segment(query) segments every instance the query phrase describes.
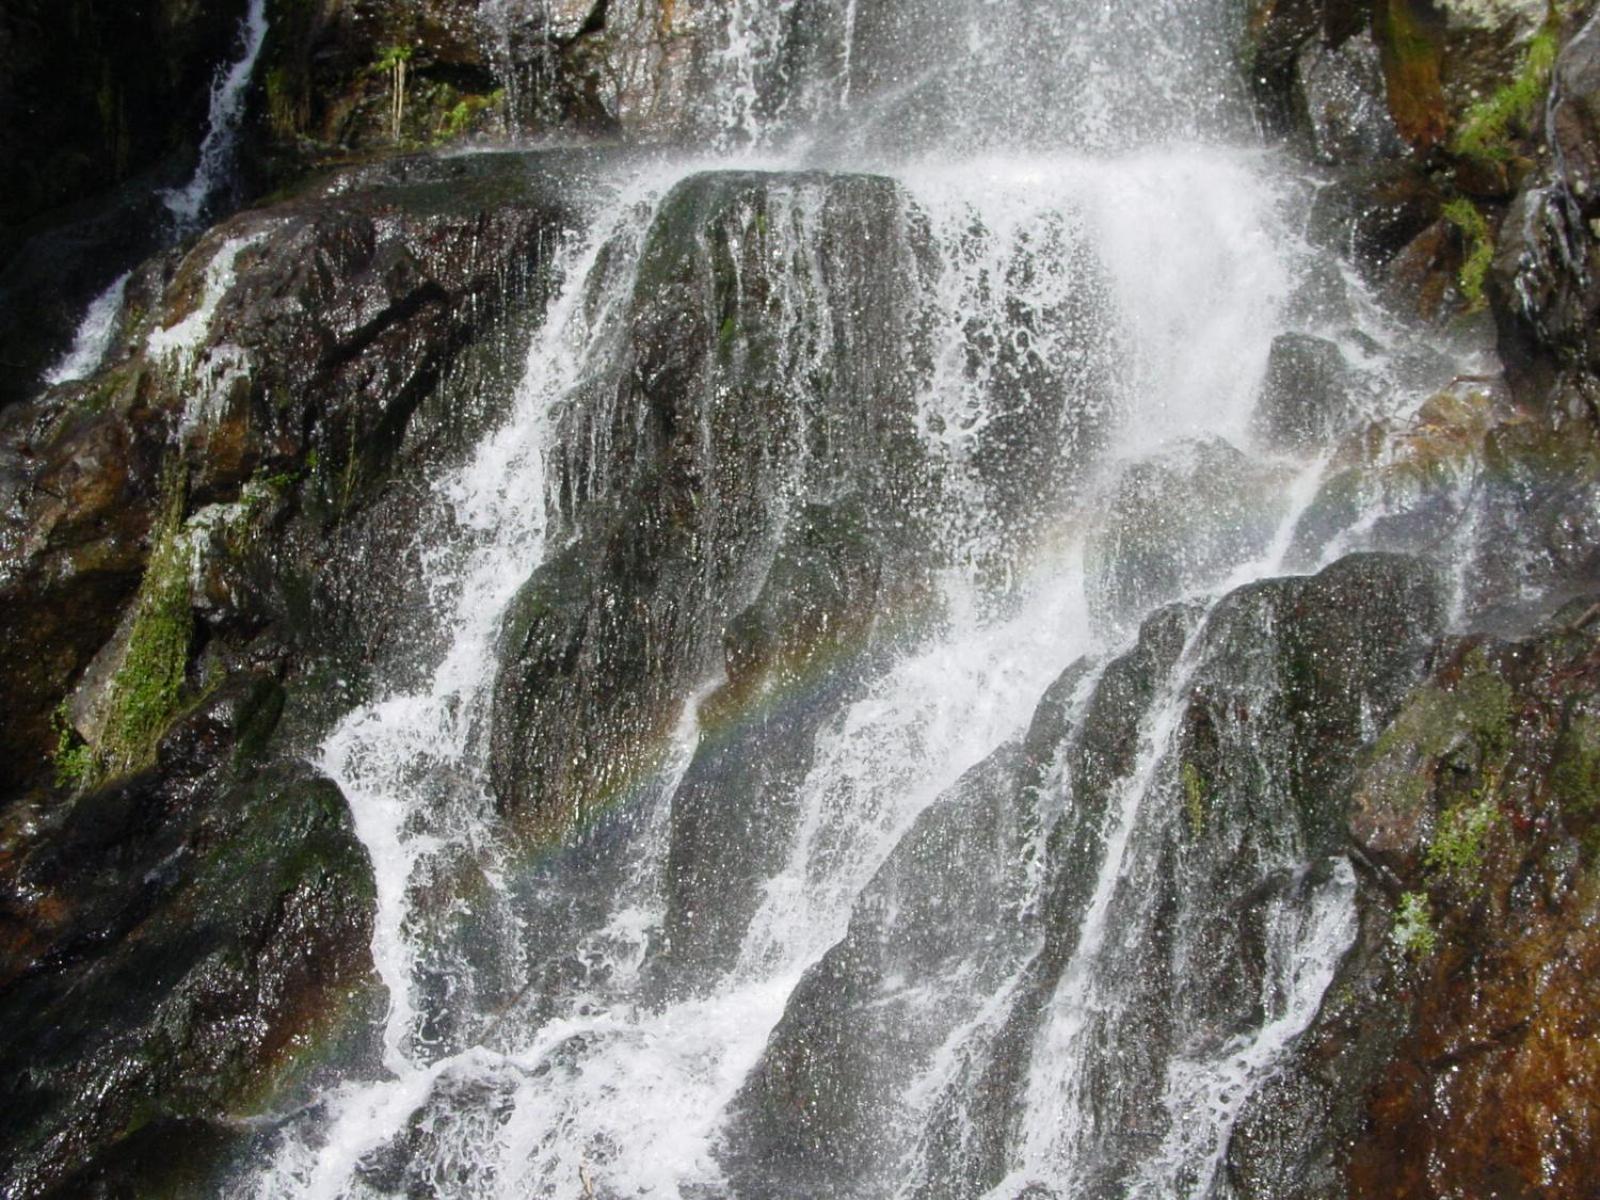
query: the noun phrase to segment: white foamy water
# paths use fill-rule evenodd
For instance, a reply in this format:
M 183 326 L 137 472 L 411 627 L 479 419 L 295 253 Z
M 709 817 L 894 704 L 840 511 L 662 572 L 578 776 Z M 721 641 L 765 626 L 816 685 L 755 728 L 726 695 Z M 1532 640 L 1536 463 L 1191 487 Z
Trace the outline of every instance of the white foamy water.
M 132 272 L 125 272 L 116 279 L 90 304 L 75 334 L 72 346 L 59 362 L 49 369 L 43 377 L 46 383 L 53 385 L 86 378 L 98 370 L 110 349 L 122 310 L 124 293 Z
M 166 205 L 184 231 L 198 225 L 208 202 L 225 183 L 232 167 L 238 130 L 244 111 L 247 89 L 268 31 L 265 0 L 250 0 L 238 37 L 238 57 L 216 76 L 212 87 L 206 132 L 201 145 L 194 174 L 184 187 L 167 191 L 164 195 Z

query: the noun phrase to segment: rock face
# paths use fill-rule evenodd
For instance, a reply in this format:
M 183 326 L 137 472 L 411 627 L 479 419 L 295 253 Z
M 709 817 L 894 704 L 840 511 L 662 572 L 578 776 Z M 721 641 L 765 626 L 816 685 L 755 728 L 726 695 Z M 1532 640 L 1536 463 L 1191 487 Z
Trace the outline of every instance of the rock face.
M 492 761 L 496 793 L 505 808 L 557 826 L 584 817 L 641 771 L 676 720 L 678 706 L 714 665 L 717 630 L 728 627 L 728 693 L 714 704 L 769 689 L 821 650 L 806 639 L 840 637 L 910 568 L 909 534 L 928 518 L 917 499 L 931 495 L 912 426 L 909 384 L 889 347 L 907 335 L 908 315 L 894 294 L 908 267 L 897 193 L 887 180 L 710 174 L 691 178 L 666 197 L 643 246 L 620 362 L 566 413 L 562 444 L 583 451 L 563 466 L 557 492 L 575 537 L 525 585 L 505 629 L 496 693 Z M 828 255 L 809 266 L 788 252 L 802 221 L 814 217 L 830 230 Z M 817 289 L 815 310 L 786 314 L 778 297 L 792 294 L 795 270 Z M 829 313 L 872 313 L 848 347 L 833 344 Z M 757 595 L 773 561 L 801 594 Z M 762 609 L 799 605 L 782 642 Z M 832 597 L 808 582 L 832 560 L 841 574 Z M 794 537 L 774 547 L 763 532 L 793 523 Z M 800 508 L 811 496 L 838 496 L 822 508 Z M 859 251 L 871 242 L 889 249 L 868 255 Z
M 1430 678 L 1415 690 L 1366 756 L 1351 796 L 1350 829 L 1364 856 L 1365 929 L 1283 1083 L 1262 1096 L 1247 1117 L 1230 1166 L 1239 1195 L 1265 1197 L 1308 1178 L 1318 1181 L 1305 1195 L 1433 1197 L 1486 1188 L 1505 1195 L 1586 1196 L 1600 1155 L 1594 1136 L 1593 1040 L 1586 1032 L 1595 1004 L 1593 972 L 1594 837 L 1589 712 L 1593 699 L 1593 605 L 1576 601 L 1534 635 L 1511 644 L 1473 638 L 1445 644 Z
M 546 190 L 555 159 L 516 155 L 439 163 L 396 163 L 325 181 L 274 207 L 239 215 L 181 254 L 150 262 L 133 283 L 112 363 L 99 377 L 5 411 L 4 676 L 7 699 L 0 1004 L 8 1019 L 0 1054 L 23 1102 L 7 1111 L 7 1195 L 88 1195 L 87 1189 L 200 1188 L 241 1150 L 240 1122 L 330 1071 L 369 1062 L 382 997 L 370 965 L 372 877 L 338 788 L 292 763 L 362 681 L 376 646 L 407 638 L 408 567 L 421 501 L 417 474 L 458 452 L 510 391 L 504 372 L 548 283 L 548 247 L 580 219 L 584 159 L 560 155 L 561 194 Z
M 1181 446 L 1168 455 L 1135 463 L 1119 474 L 1103 522 L 1092 532 L 1086 552 L 1087 588 L 1091 613 L 1108 628 L 1114 628 L 1184 594 L 1219 584 L 1227 571 L 1261 553 L 1269 542 L 1278 519 L 1274 474 L 1223 441 L 1206 441 Z
M 93 297 L 158 247 L 166 213 L 155 188 L 183 185 L 204 132 L 213 71 L 231 54 L 246 0 L 197 5 L 174 0 L 133 6 L 100 0 L 19 0 L 0 16 L 0 155 L 9 164 L 8 184 L 0 201 L 0 359 L 0 408 L 36 393 L 41 373 L 70 346 L 72 331 Z
M 1057 988 L 1087 994 L 1081 1084 L 1104 1123 L 1083 1134 L 1078 1182 L 1093 1193 L 1136 1169 L 1151 1138 L 1182 1137 L 1162 1124 L 1162 1091 L 1171 1062 L 1210 1055 L 1219 1040 L 1247 1042 L 1282 1013 L 1259 1011 L 1283 904 L 1314 906 L 1320 890 L 1344 886 L 1292 863 L 1321 863 L 1342 844 L 1342 801 L 1370 720 L 1392 712 L 1415 677 L 1442 613 L 1428 572 L 1405 560 L 1377 556 L 1346 559 L 1318 576 L 1258 583 L 1224 598 L 1201 624 L 1198 608 L 1167 608 L 1146 622 L 1134 651 L 1098 670 L 1076 665 L 1046 695 L 1022 744 L 1003 747 L 925 813 L 857 902 L 847 936 L 807 973 L 741 1095 L 727 1159 L 740 1195 L 756 1195 L 798 1182 L 812 1196 L 879 1196 L 892 1182 L 878 1173 L 905 1154 L 922 1161 L 926 1196 L 975 1195 L 994 1187 L 1017 1157 L 1031 1049 L 1049 1045 L 1054 1011 L 1073 1002 Z M 1155 771 L 1162 783 L 1136 812 L 1123 850 L 1112 833 L 1132 777 Z M 1104 943 L 1082 917 L 1106 875 L 1145 883 L 1112 895 Z M 931 1135 L 905 1106 L 916 1080 L 933 1089 Z M 1046 878 L 1044 904 L 1028 903 L 1034 871 Z M 1150 747 L 1149 729 L 1169 729 L 1171 742 Z M 978 914 L 998 907 L 1008 915 L 998 926 Z
M 10 696 L 4 775 L 8 791 L 39 781 L 55 738 L 49 714 L 116 625 L 116 609 L 138 584 L 156 529 L 160 478 L 182 474 L 186 498 L 177 519 L 192 539 L 202 509 L 231 527 L 205 536 L 233 551 L 213 563 L 209 597 L 198 597 L 210 636 L 231 634 L 247 643 L 266 627 L 298 626 L 314 644 L 361 662 L 368 638 L 399 634 L 404 625 L 371 619 L 400 587 L 367 596 L 352 565 L 377 555 L 385 509 L 412 505 L 397 468 L 443 453 L 477 428 L 485 410 L 440 401 L 452 386 L 471 385 L 467 349 L 517 304 L 540 291 L 544 245 L 574 218 L 569 201 L 541 195 L 538 160 L 510 157 L 425 168 L 413 177 L 403 165 L 367 176 L 360 201 L 332 199 L 338 189 L 241 216 L 202 239 L 190 254 L 153 265 L 129 288 L 132 310 L 112 366 L 92 383 L 59 388 L 37 408 L 12 412 L 6 426 L 5 682 Z M 307 557 L 299 582 L 281 560 L 264 579 L 256 552 L 268 543 Z M 48 659 L 26 651 L 35 635 L 56 649 Z

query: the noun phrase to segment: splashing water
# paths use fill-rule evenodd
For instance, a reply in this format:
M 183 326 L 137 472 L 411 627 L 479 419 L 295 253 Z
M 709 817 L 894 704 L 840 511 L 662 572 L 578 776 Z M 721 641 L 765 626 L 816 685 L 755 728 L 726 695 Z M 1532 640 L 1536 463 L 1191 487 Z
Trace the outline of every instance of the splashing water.
M 1040 777 L 1028 854 L 992 880 L 995 893 L 1022 897 L 994 918 L 1030 931 L 1014 963 L 896 982 L 895 1004 L 927 1033 L 871 1171 L 837 1194 L 941 1196 L 929 1128 L 942 1112 L 974 1140 L 970 1074 L 1032 995 L 1039 999 L 998 1168 L 970 1193 L 1009 1199 L 1041 1185 L 1064 1197 L 1094 1189 L 1114 1169 L 1131 1196 L 1210 1195 L 1238 1113 L 1312 1019 L 1354 932 L 1353 875 L 1294 835 L 1224 829 L 1252 881 L 1277 888 L 1261 909 L 1263 963 L 1252 1014 L 1224 1037 L 1178 1037 L 1120 1091 L 1115 1056 L 1131 1047 L 1148 997 L 1122 961 L 1172 919 L 1172 962 L 1198 962 L 1208 906 L 1237 902 L 1192 872 L 1174 919 L 1155 903 L 1185 817 L 1176 747 L 1188 694 L 1222 668 L 1217 593 L 1281 571 L 1332 452 L 1269 457 L 1252 444 L 1255 398 L 1305 260 L 1277 163 L 1258 149 L 1172 147 L 1183 136 L 1223 137 L 1240 125 L 1225 53 L 1227 5 L 936 4 L 842 5 L 820 66 L 776 97 L 762 67 L 803 5 L 736 4 L 712 104 L 727 138 L 774 157 L 637 167 L 562 260 L 563 286 L 534 341 L 508 415 L 465 466 L 441 480 L 421 539 L 442 649 L 429 681 L 351 712 L 324 741 L 319 765 L 343 789 L 378 880 L 373 959 L 389 998 L 378 1077 L 348 1080 L 286 1125 L 250 1187 L 257 1197 L 747 1195 L 740 1157 L 751 1136 L 750 1082 L 778 1072 L 773 1056 L 838 947 L 900 917 L 863 899 L 974 768 L 1027 732 L 1041 694 L 1077 659 L 1105 662 L 1129 646 L 1090 618 L 1085 546 L 1106 519 L 1097 501 L 1141 461 L 1188 455 L 1197 439 L 1225 443 L 1281 481 L 1262 539 L 1185 587 L 1194 610 L 1183 648 L 1142 713 L 1135 764 L 1094 822 L 1059 763 Z M 518 855 L 485 781 L 500 624 L 523 582 L 561 543 L 551 523 L 558 463 L 594 463 L 589 495 L 605 497 L 621 367 L 648 254 L 684 181 L 734 168 L 758 180 L 767 204 L 733 240 L 729 311 L 781 330 L 785 402 L 810 412 L 853 367 L 862 312 L 818 242 L 850 194 L 840 165 L 887 172 L 898 204 L 894 227 L 872 226 L 871 256 L 899 264 L 911 440 L 930 483 L 932 586 L 919 630 L 827 703 L 793 788 L 793 813 L 759 878 L 731 960 L 689 960 L 675 989 L 652 977 L 673 896 L 674 799 L 719 733 L 701 713 L 725 681 L 701 676 L 683 689 L 666 753 L 599 828 L 532 864 Z M 805 502 L 832 498 L 811 428 L 772 472 L 768 541 L 776 544 Z M 544 924 L 607 854 L 620 864 L 614 893 L 554 951 Z M 731 316 L 716 333 L 725 369 L 706 404 L 748 385 L 749 337 Z M 1090 861 L 1054 862 L 1054 832 L 1086 821 Z M 1092 884 L 1071 912 L 1052 909 L 1052 881 L 1071 868 Z M 1109 1131 L 1096 1122 L 1103 1105 L 1147 1108 L 1150 1128 Z M 1062 931 L 1072 947 L 1054 978 L 1035 977 Z M 759 242 L 764 275 L 746 279 L 743 236 Z M 1099 674 L 1088 672 L 1067 708 L 1080 716 Z M 759 570 L 725 604 L 735 612 L 761 587 Z M 769 713 L 754 707 L 731 719 L 759 726 Z
M 126 272 L 113 281 L 90 305 L 75 334 L 72 346 L 62 359 L 44 374 L 44 382 L 52 385 L 87 378 L 98 370 L 111 348 L 122 311 L 124 293 L 132 272 Z

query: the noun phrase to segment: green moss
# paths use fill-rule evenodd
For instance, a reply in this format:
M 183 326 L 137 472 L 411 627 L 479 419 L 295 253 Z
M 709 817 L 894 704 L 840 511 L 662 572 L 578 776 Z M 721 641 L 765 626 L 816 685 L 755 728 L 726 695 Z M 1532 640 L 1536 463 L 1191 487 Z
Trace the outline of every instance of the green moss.
M 1462 677 L 1452 689 L 1459 711 L 1487 759 L 1502 759 L 1510 751 L 1513 692 L 1510 686 L 1491 665 L 1480 649 L 1474 649 L 1465 659 Z
M 382 48 L 369 69 L 373 75 L 396 71 L 401 64 L 409 62 L 415 52 L 412 46 L 396 44 Z
M 185 488 L 181 481 L 164 484 L 163 506 L 149 561 L 135 601 L 134 616 L 123 664 L 111 681 L 105 730 L 96 756 L 104 772 L 114 774 L 139 768 L 153 759 L 157 743 L 179 707 L 192 631 L 189 561 L 182 535 Z
M 269 121 L 274 132 L 280 137 L 291 137 L 298 133 L 304 122 L 303 106 L 299 99 L 299 90 L 289 72 L 281 64 L 266 70 L 264 81 Z
M 1442 878 L 1460 885 L 1469 885 L 1476 881 L 1487 853 L 1486 838 L 1499 819 L 1498 807 L 1486 787 L 1483 792 L 1446 810 L 1441 818 L 1439 827 L 1424 855 L 1425 865 Z
M 1207 821 L 1207 798 L 1204 782 L 1197 767 L 1191 762 L 1185 762 L 1181 767 L 1180 776 L 1183 789 L 1184 810 L 1191 836 L 1197 838 L 1204 832 Z
M 502 104 L 504 97 L 504 89 L 497 89 L 488 95 L 469 94 L 462 96 L 451 106 L 444 111 L 435 130 L 434 141 L 440 143 L 459 138 L 470 131 L 474 123 L 481 114 Z
M 1432 956 L 1437 946 L 1437 935 L 1433 926 L 1431 906 L 1428 895 L 1418 892 L 1406 892 L 1401 896 L 1390 935 L 1391 942 L 1408 955 L 1419 960 Z
M 732 343 L 737 333 L 737 322 L 734 316 L 730 315 L 723 321 L 719 331 L 719 346 L 725 350 Z
M 1486 220 L 1480 210 L 1470 201 L 1464 198 L 1457 198 L 1444 205 L 1442 212 L 1445 218 L 1458 229 L 1464 241 L 1465 251 L 1458 278 L 1464 296 L 1472 312 L 1481 311 L 1486 302 L 1484 287 L 1494 254 L 1494 238 Z
M 1571 721 L 1559 740 L 1550 775 L 1552 791 L 1564 810 L 1584 815 L 1600 814 L 1600 719 L 1580 713 Z
M 77 791 L 93 782 L 97 768 L 93 751 L 77 734 L 70 720 L 67 702 L 64 698 L 54 714 L 54 724 L 58 735 L 57 744 L 52 757 L 56 786 Z
M 1551 18 L 1529 41 L 1523 63 L 1515 78 L 1488 97 L 1467 109 L 1451 143 L 1451 150 L 1459 156 L 1488 163 L 1504 162 L 1512 157 L 1512 138 L 1517 130 L 1526 128 L 1545 95 L 1559 48 L 1559 23 L 1553 11 Z

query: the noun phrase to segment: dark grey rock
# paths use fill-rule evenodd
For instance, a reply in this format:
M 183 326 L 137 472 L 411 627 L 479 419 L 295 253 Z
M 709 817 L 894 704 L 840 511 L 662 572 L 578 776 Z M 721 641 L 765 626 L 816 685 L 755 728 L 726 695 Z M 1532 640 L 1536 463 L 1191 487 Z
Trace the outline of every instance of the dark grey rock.
M 1331 341 L 1305 334 L 1289 333 L 1275 337 L 1269 356 L 1266 376 L 1252 425 L 1257 435 L 1269 447 L 1303 455 L 1333 442 L 1349 425 L 1355 413 L 1350 375 L 1339 347 Z

